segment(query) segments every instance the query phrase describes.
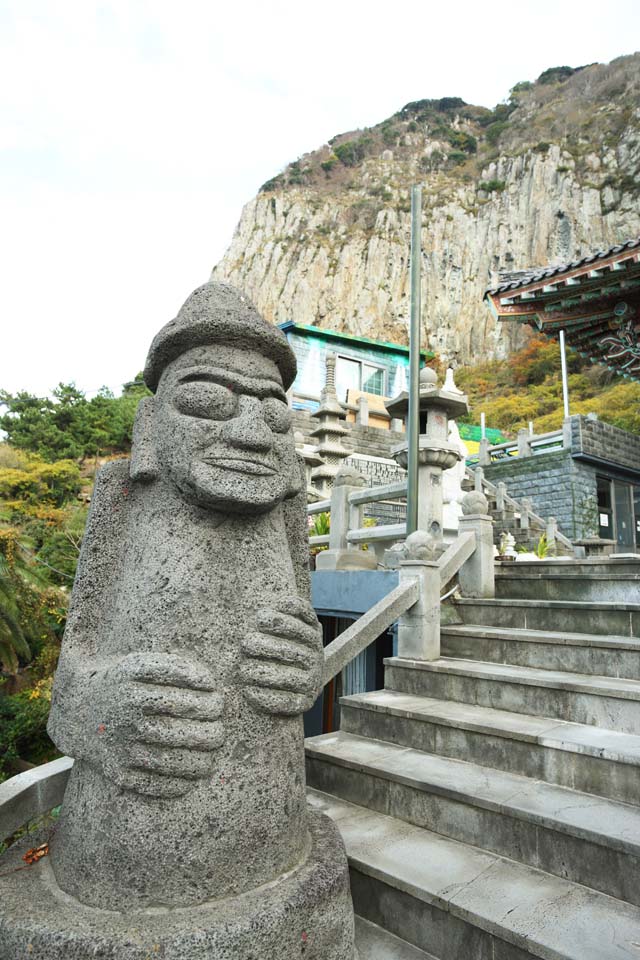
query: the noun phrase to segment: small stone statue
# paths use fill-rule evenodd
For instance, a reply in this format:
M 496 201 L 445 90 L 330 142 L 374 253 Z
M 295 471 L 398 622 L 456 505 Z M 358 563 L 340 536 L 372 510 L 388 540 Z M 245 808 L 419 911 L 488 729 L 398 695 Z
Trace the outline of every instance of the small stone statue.
M 54 689 L 49 730 L 56 745 L 75 760 L 49 859 L 64 905 L 47 958 L 90 956 L 68 946 L 80 938 L 86 949 L 107 942 L 103 957 L 151 957 L 156 943 L 162 957 L 354 960 L 353 921 L 345 853 L 333 824 L 311 812 L 306 803 L 302 715 L 320 693 L 323 656 L 321 630 L 310 602 L 304 480 L 285 392 L 295 376 L 295 359 L 282 333 L 264 321 L 247 299 L 227 285 L 210 283 L 196 290 L 151 344 L 144 379 L 155 395 L 140 402 L 131 459 L 109 463 L 98 476 Z M 75 903 L 90 927 L 63 936 Z M 127 946 L 135 929 L 140 951 Z M 188 947 L 197 932 L 199 947 Z

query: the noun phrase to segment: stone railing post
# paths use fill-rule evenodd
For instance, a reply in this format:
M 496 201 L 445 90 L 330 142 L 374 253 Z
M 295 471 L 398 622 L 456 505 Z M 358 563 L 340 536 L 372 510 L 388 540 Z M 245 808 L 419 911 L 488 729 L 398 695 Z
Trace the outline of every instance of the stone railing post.
M 493 598 L 495 594 L 495 575 L 493 533 L 493 522 L 489 513 L 487 497 L 476 491 L 471 491 L 463 497 L 461 505 L 463 514 L 459 521 L 459 533 L 473 532 L 475 536 L 475 549 L 472 555 L 460 568 L 458 578 L 460 589 L 463 597 L 478 598 Z
M 479 492 L 483 493 L 484 477 L 484 471 L 481 466 L 477 466 L 474 472 L 474 489 Z
M 528 498 L 522 498 L 520 502 L 521 506 L 520 527 L 523 530 L 528 530 L 530 527 L 530 515 L 533 511 L 532 501 Z
M 420 583 L 420 596 L 418 602 L 407 611 L 398 621 L 398 656 L 409 659 L 424 660 L 434 660 L 440 658 L 440 576 L 439 565 L 435 558 L 436 544 L 433 538 L 425 531 L 419 530 L 406 539 L 407 559 L 400 562 L 400 583 L 410 579 L 418 579 Z
M 352 506 L 349 501 L 350 494 L 367 486 L 365 477 L 354 468 L 342 466 L 335 478 L 331 493 L 329 549 L 318 553 L 316 557 L 316 570 L 343 569 L 347 567 L 354 569 L 361 568 L 368 569 L 376 566 L 375 558 L 358 548 L 350 546 L 347 537 L 349 530 L 360 525 L 361 508 Z
M 368 398 L 364 396 L 360 396 L 357 400 L 357 405 L 358 409 L 356 415 L 356 424 L 363 427 L 369 427 L 369 405 Z
M 570 449 L 572 446 L 572 418 L 568 417 L 563 420 L 562 428 L 563 442 L 563 449 Z
M 551 516 L 547 519 L 546 528 L 546 537 L 549 553 L 553 554 L 556 549 L 557 521 L 555 517 Z
M 485 437 L 479 441 L 479 464 L 482 466 L 486 466 L 491 464 L 491 457 L 489 440 Z
M 496 508 L 498 512 L 505 513 L 506 509 L 506 485 L 502 480 L 496 484 Z
M 520 428 L 517 437 L 518 457 L 528 457 L 532 455 L 531 434 L 527 428 Z

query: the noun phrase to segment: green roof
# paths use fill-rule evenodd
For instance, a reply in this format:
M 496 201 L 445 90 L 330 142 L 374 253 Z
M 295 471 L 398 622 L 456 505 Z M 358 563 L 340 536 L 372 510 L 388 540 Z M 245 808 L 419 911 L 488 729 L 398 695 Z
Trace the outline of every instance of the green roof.
M 301 333 L 317 337 L 326 340 L 337 340 L 347 342 L 353 345 L 360 344 L 406 356 L 409 356 L 409 347 L 385 341 L 376 340 L 308 325 L 298 324 L 292 321 L 287 321 L 278 325 L 286 333 Z M 433 358 L 433 352 L 422 350 L 421 355 L 422 360 Z

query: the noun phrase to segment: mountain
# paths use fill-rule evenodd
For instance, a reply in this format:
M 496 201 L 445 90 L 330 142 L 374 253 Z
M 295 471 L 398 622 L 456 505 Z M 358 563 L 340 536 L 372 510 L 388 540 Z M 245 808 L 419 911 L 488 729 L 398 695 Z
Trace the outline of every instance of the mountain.
M 409 306 L 410 186 L 423 183 L 423 301 L 426 344 L 454 364 L 505 356 L 524 342 L 525 332 L 514 325 L 495 323 L 481 298 L 500 272 L 562 262 L 640 234 L 640 52 L 605 64 L 550 68 L 534 82 L 517 82 L 506 101 L 491 109 L 467 104 L 458 97 L 413 101 L 373 128 L 344 133 L 290 164 L 246 204 L 230 246 L 211 277 L 244 288 L 271 322 L 292 320 L 371 337 L 407 343 Z

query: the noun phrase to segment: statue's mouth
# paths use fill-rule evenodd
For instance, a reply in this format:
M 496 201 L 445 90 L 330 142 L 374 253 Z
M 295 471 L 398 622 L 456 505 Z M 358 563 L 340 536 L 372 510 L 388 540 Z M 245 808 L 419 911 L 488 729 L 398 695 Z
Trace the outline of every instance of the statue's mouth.
M 276 469 L 263 462 L 245 458 L 238 457 L 236 458 L 208 458 L 204 461 L 211 465 L 225 469 L 232 470 L 236 472 L 249 474 L 257 476 L 271 476 L 277 473 Z

